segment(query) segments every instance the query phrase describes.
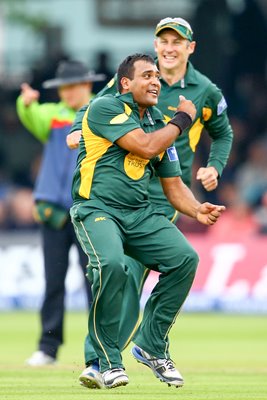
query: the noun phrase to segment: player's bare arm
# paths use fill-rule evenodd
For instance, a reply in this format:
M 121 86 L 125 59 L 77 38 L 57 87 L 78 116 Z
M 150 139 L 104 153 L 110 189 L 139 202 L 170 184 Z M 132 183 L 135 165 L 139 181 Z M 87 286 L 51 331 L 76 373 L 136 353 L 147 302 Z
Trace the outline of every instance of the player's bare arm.
M 79 143 L 81 136 L 82 132 L 81 130 L 77 130 L 67 135 L 66 140 L 67 146 L 71 149 L 77 149 L 79 147 Z
M 190 100 L 186 100 L 183 96 L 180 96 L 180 102 L 175 115 L 167 126 L 148 135 L 141 129 L 136 129 L 128 133 L 116 141 L 119 146 L 144 159 L 151 159 L 159 154 L 168 148 L 182 132 L 187 127 L 191 124 L 195 117 L 196 113 L 196 109 L 194 105 Z M 186 115 L 189 118 L 186 120 Z
M 161 183 L 165 194 L 171 204 L 179 211 L 184 214 L 197 219 L 201 223 L 207 225 L 213 225 L 218 219 L 226 207 L 219 205 L 214 205 L 210 203 L 206 202 L 202 204 L 195 198 L 191 190 L 185 185 L 180 177 L 174 177 L 172 178 L 161 178 Z
M 202 167 L 198 169 L 196 177 L 197 180 L 200 180 L 203 186 L 207 191 L 211 191 L 217 188 L 218 184 L 218 175 L 219 175 L 217 171 L 213 166 L 208 166 L 210 167 Z

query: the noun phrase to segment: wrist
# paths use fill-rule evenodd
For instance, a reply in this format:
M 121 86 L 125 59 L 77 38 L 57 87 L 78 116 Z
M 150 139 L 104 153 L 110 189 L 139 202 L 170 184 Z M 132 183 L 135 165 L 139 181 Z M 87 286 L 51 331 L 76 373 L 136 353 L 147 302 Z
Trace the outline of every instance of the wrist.
M 168 123 L 171 124 L 176 125 L 180 130 L 180 134 L 192 124 L 192 119 L 190 115 L 185 112 L 181 111 L 179 111 L 175 113 L 173 117 Z
M 215 175 L 217 179 L 219 175 L 219 174 L 215 167 L 213 166 L 209 166 L 206 168 L 210 168 L 208 169 L 212 170 L 212 171 Z
M 200 204 L 196 207 L 195 212 L 195 217 L 194 217 L 197 221 L 198 219 L 199 214 L 201 214 L 200 207 L 201 209 L 201 204 Z

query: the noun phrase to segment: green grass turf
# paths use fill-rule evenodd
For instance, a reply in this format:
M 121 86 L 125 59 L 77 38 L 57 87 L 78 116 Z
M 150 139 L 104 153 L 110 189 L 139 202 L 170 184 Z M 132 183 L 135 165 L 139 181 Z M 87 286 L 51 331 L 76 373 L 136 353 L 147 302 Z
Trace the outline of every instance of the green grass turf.
M 124 353 L 124 361 L 131 383 L 126 387 L 109 390 L 90 390 L 79 386 L 77 378 L 83 367 L 83 338 L 86 328 L 86 315 L 82 313 L 71 313 L 67 315 L 66 326 L 66 344 L 61 348 L 58 366 L 33 369 L 24 365 L 24 360 L 34 351 L 39 328 L 37 315 L 33 313 L 0 313 L 0 399 L 21 400 L 74 400 L 91 399 L 102 400 L 110 399 L 133 400 L 180 399 L 185 400 L 206 399 L 219 400 L 267 399 L 267 321 L 265 316 L 245 316 L 210 314 L 181 314 L 171 332 L 171 350 L 172 356 L 185 379 L 186 384 L 182 389 L 171 388 L 157 380 L 148 368 L 136 363 L 129 354 L 129 347 Z

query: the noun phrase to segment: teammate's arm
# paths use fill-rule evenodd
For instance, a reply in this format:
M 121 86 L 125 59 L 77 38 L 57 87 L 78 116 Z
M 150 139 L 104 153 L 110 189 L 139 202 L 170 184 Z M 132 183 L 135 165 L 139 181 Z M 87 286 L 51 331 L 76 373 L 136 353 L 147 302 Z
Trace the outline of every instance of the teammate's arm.
M 177 210 L 186 215 L 196 219 L 200 222 L 206 225 L 213 225 L 217 220 L 225 209 L 225 206 L 214 205 L 210 203 L 206 202 L 202 204 L 195 198 L 191 190 L 185 185 L 180 177 L 171 177 L 169 178 L 161 178 L 161 183 L 165 194 L 169 201 L 173 206 Z
M 79 147 L 79 143 L 81 138 L 82 132 L 81 130 L 76 130 L 67 135 L 66 140 L 67 146 L 71 149 L 77 149 Z
M 204 106 L 211 111 L 211 117 L 204 121 L 204 125 L 208 133 L 212 140 L 208 162 L 206 167 L 201 167 L 197 172 L 196 178 L 201 181 L 204 188 L 208 191 L 214 190 L 218 184 L 218 179 L 221 174 L 227 162 L 231 149 L 233 138 L 233 133 L 227 114 L 227 104 L 221 91 L 216 86 L 212 84 L 209 89 L 209 93 Z
M 204 188 L 208 191 L 210 191 L 215 190 L 218 185 L 218 180 L 219 176 L 218 172 L 215 167 L 211 166 L 207 166 L 209 167 L 200 167 L 197 172 L 196 179 L 201 181 L 202 184 Z
M 140 127 L 129 132 L 117 140 L 116 144 L 128 151 L 136 155 L 145 159 L 151 159 L 165 150 L 172 144 L 182 131 L 184 129 L 190 125 L 196 114 L 196 110 L 194 104 L 190 100 L 186 100 L 183 96 L 180 96 L 180 103 L 177 109 L 178 114 L 180 111 L 182 114 L 175 115 L 168 125 L 161 129 L 148 134 L 146 134 Z M 183 126 L 183 113 L 185 113 L 188 117 L 188 126 Z
M 20 119 L 23 125 L 39 140 L 43 143 L 47 141 L 49 136 L 51 123 L 51 119 L 55 112 L 53 103 L 49 104 L 39 104 L 38 100 L 40 95 L 39 92 L 30 87 L 27 83 L 21 84 L 21 93 L 17 100 L 17 112 Z

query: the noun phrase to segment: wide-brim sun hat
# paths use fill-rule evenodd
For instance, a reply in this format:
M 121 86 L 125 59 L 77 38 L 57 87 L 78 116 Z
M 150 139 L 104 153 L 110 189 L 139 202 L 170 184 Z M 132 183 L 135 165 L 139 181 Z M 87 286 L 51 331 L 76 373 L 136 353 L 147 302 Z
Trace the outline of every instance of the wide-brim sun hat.
M 104 81 L 106 77 L 104 74 L 97 74 L 93 71 L 88 69 L 82 62 L 76 61 L 61 61 L 59 64 L 55 74 L 55 78 L 44 81 L 42 85 L 44 89 L 57 88 L 61 86 L 81 83 L 101 81 Z

